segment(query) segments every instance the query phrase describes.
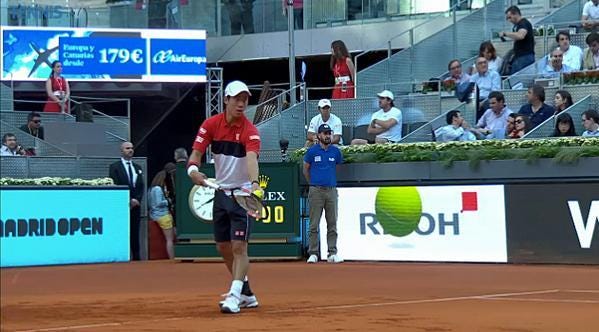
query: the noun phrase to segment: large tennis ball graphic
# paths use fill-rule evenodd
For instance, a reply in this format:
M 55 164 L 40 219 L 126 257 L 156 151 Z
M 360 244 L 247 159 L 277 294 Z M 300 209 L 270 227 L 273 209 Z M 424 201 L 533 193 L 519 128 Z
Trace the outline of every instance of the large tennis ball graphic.
M 375 204 L 376 217 L 378 221 L 383 228 L 385 234 L 387 234 L 399 237 L 406 236 L 413 232 L 417 227 L 421 218 L 422 210 L 421 198 L 416 187 L 381 187 L 377 193 Z

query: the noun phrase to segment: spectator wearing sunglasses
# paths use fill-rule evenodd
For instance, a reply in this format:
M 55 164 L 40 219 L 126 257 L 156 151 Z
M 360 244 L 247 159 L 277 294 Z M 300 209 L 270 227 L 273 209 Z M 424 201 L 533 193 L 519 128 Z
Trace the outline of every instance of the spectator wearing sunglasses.
M 39 113 L 35 112 L 30 112 L 27 117 L 27 124 L 20 127 L 20 131 L 21 130 L 30 135 L 43 140 L 44 138 L 44 129 L 41 125 L 41 117 Z
M 522 115 L 519 114 L 516 118 L 514 128 L 508 135 L 508 138 L 519 139 L 517 138 L 522 138 L 525 134 L 529 132 L 531 128 L 531 123 L 529 117 Z

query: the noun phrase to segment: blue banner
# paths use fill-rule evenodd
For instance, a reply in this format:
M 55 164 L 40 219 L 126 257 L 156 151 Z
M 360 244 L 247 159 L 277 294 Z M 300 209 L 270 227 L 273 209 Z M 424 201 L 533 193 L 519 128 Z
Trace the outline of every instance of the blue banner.
M 1 188 L 0 193 L 0 261 L 0 267 L 86 263 L 129 261 L 129 244 L 129 192 L 125 189 L 46 189 L 11 189 Z
M 2 79 L 21 81 L 35 81 L 46 80 L 52 71 L 51 66 L 54 61 L 62 61 L 62 74 L 66 79 L 82 81 L 173 82 L 206 82 L 206 33 L 202 30 L 102 29 L 74 28 L 6 27 L 2 26 L 0 36 L 2 51 L 0 66 L 2 70 Z

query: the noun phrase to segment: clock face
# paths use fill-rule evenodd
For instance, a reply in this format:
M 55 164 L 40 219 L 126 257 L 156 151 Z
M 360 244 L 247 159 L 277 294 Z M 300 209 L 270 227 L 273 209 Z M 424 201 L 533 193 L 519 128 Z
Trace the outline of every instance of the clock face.
M 206 187 L 199 185 L 195 185 L 191 190 L 189 196 L 189 205 L 190 209 L 194 215 L 201 220 L 207 222 L 211 222 L 213 218 L 213 206 L 215 190 L 211 188 Z

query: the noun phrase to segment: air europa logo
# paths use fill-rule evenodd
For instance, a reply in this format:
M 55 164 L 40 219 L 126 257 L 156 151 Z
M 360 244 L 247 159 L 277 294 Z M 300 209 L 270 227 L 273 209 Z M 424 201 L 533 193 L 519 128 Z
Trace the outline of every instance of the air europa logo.
M 172 50 L 162 50 L 155 53 L 152 59 L 153 63 L 161 64 L 170 63 L 195 63 L 199 64 L 206 63 L 206 57 L 196 56 L 190 56 L 186 54 L 175 54 Z
M 79 234 L 84 235 L 103 235 L 103 217 L 85 217 L 83 218 L 62 218 L 56 219 L 52 218 L 32 219 L 12 219 L 0 220 L 0 238 L 19 237 L 38 237 L 59 235 L 63 236 Z
M 453 235 L 459 235 L 459 212 L 451 213 L 449 217 L 446 213 L 440 213 L 436 216 L 423 212 L 421 196 L 416 187 L 381 187 L 377 193 L 375 203 L 375 210 L 376 214 L 368 213 L 364 213 L 360 214 L 360 233 L 364 235 L 367 231 L 367 227 L 375 235 L 382 234 L 376 226 L 382 227 L 382 233 L 398 237 L 403 237 L 415 232 L 420 235 L 430 235 L 438 228 L 439 235 L 446 235 L 446 227 L 453 227 Z M 461 192 L 462 206 L 460 212 L 471 211 L 477 211 L 478 207 L 477 192 Z

